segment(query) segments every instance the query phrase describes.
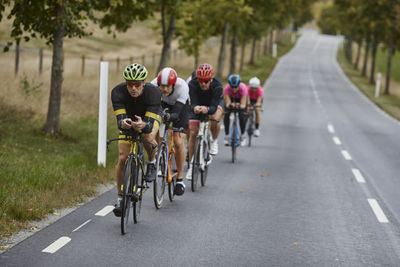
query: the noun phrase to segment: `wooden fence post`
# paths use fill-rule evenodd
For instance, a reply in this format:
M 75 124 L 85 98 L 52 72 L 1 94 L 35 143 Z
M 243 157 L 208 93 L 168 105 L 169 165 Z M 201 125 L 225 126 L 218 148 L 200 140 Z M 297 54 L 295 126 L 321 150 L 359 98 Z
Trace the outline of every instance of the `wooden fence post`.
M 145 55 L 143 55 L 142 58 L 142 65 L 145 65 Z
M 39 50 L 39 74 L 43 73 L 42 72 L 43 66 L 43 50 L 41 47 Z
M 130 60 L 129 64 L 132 64 L 134 60 L 132 56 L 131 56 L 129 60 Z
M 82 63 L 81 72 L 81 76 L 84 76 L 85 68 L 85 55 L 82 55 Z
M 18 73 L 19 68 L 19 64 L 20 48 L 19 43 L 17 43 L 16 48 L 15 66 L 15 75 L 19 74 Z

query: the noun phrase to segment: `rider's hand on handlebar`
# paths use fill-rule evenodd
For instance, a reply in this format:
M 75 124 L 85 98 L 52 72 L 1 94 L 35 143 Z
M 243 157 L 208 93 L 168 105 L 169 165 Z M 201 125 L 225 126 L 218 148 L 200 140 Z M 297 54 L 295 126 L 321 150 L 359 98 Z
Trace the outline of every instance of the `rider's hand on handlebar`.
M 132 123 L 133 121 L 129 118 L 127 118 L 123 120 L 122 121 L 121 125 L 122 129 L 128 129 L 132 128 Z

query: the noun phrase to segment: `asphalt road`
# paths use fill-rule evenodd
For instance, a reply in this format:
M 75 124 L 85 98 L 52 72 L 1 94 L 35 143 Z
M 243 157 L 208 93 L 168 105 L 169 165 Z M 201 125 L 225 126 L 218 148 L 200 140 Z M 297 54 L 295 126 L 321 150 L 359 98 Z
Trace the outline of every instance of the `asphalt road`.
M 253 146 L 238 149 L 238 161 L 232 165 L 230 150 L 222 145 L 222 133 L 220 137 L 220 152 L 210 167 L 207 185 L 193 194 L 188 187 L 185 195 L 172 202 L 164 202 L 164 207 L 157 211 L 154 206 L 150 190 L 143 201 L 141 220 L 137 225 L 131 224 L 126 235 L 121 236 L 119 220 L 105 210 L 103 217 L 95 214 L 115 202 L 115 190 L 109 191 L 0 255 L 0 266 L 297 266 L 400 266 L 400 137 L 400 124 L 380 111 L 355 89 L 341 71 L 335 59 L 336 51 L 340 44 L 340 37 L 318 35 L 315 31 L 305 31 L 293 50 L 282 58 L 266 84 L 260 137 L 253 140 Z M 56 250 L 53 244 L 56 240 L 65 241 L 65 245 Z M 54 248 L 54 253 L 43 252 Z

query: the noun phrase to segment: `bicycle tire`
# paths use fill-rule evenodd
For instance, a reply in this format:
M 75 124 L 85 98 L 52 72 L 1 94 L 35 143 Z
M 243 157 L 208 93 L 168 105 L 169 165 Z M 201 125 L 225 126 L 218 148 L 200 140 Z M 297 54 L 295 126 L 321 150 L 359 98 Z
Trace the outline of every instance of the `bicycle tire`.
M 122 188 L 123 197 L 121 203 L 121 210 L 122 208 L 121 217 L 121 234 L 123 234 L 124 235 L 127 231 L 127 227 L 129 219 L 129 214 L 131 206 L 132 185 L 132 181 L 133 179 L 132 174 L 134 170 L 134 165 L 135 163 L 133 157 L 129 156 L 125 164 Z
M 252 110 L 250 114 L 249 123 L 248 132 L 247 130 L 248 134 L 248 146 L 251 147 L 251 143 L 252 137 L 254 130 L 254 111 Z
M 208 172 L 208 163 L 210 159 L 211 156 L 209 152 L 209 140 L 203 140 L 203 150 L 204 160 L 206 163 L 204 170 L 205 171 L 201 171 L 201 186 L 205 186 Z
M 153 189 L 153 196 L 154 202 L 156 209 L 160 209 L 162 205 L 164 196 L 166 179 L 167 178 L 166 159 L 166 148 L 164 143 L 161 143 L 160 147 L 158 149 L 156 156 L 156 170 L 157 176 L 154 182 Z
M 236 125 L 234 124 L 235 125 L 231 125 L 233 126 L 232 137 L 231 145 L 232 155 L 232 163 L 234 163 L 236 159 L 236 146 L 237 140 Z
M 133 216 L 134 222 L 136 225 L 138 221 L 140 216 L 141 210 L 142 200 L 142 196 L 143 194 L 146 189 L 145 187 L 146 187 L 144 179 L 144 160 L 143 158 L 138 161 L 140 162 L 138 168 L 136 168 L 136 177 L 135 181 L 137 198 L 133 205 Z
M 171 172 L 172 176 L 172 180 L 169 184 L 168 182 L 168 188 L 169 200 L 172 202 L 174 199 L 175 194 L 175 190 L 177 175 L 177 170 L 175 158 L 174 153 L 170 153 L 169 156 L 171 164 L 171 165 L 168 166 L 168 168 Z
M 197 139 L 196 137 L 195 150 L 194 148 L 193 160 L 192 173 L 191 188 L 192 192 L 195 192 L 197 190 L 198 174 L 199 176 L 200 166 L 200 144 L 201 140 L 199 136 Z

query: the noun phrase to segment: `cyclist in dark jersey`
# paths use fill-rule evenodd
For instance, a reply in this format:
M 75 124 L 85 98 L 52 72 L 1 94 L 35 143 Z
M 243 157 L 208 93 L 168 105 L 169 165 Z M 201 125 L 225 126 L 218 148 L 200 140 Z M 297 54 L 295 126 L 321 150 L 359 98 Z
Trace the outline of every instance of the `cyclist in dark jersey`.
M 213 69 L 211 65 L 207 64 L 201 64 L 196 70 L 196 77 L 189 82 L 189 91 L 191 106 L 191 113 L 189 117 L 189 142 L 188 146 L 190 162 L 191 162 L 193 154 L 194 147 L 200 124 L 199 117 L 200 114 L 208 114 L 211 120 L 212 119 L 217 121 L 210 121 L 210 127 L 212 138 L 213 139 L 210 146 L 210 154 L 216 155 L 218 152 L 218 138 L 220 130 L 220 125 L 219 120 L 221 117 L 223 110 L 224 103 L 222 91 L 222 85 L 220 81 L 213 76 Z M 192 164 L 190 163 L 189 166 L 186 178 L 190 181 L 192 172 Z
M 135 63 L 127 66 L 122 74 L 126 82 L 121 83 L 114 88 L 111 93 L 111 98 L 113 107 L 117 120 L 118 127 L 121 131 L 131 129 L 142 133 L 142 138 L 151 143 L 156 144 L 156 136 L 161 118 L 160 116 L 161 108 L 161 93 L 158 87 L 150 83 L 144 83 L 148 74 L 147 70 L 144 66 Z M 131 144 L 129 141 L 118 141 L 119 156 L 116 168 L 116 178 L 118 194 L 118 202 L 113 211 L 116 216 L 121 216 L 120 200 L 122 199 L 122 194 L 121 190 L 122 178 L 125 162 L 130 152 Z M 148 183 L 155 180 L 156 173 L 155 160 L 155 153 L 150 144 L 144 143 L 144 147 L 148 155 L 148 161 L 145 179 Z M 120 137 L 123 138 L 122 132 L 120 132 Z

